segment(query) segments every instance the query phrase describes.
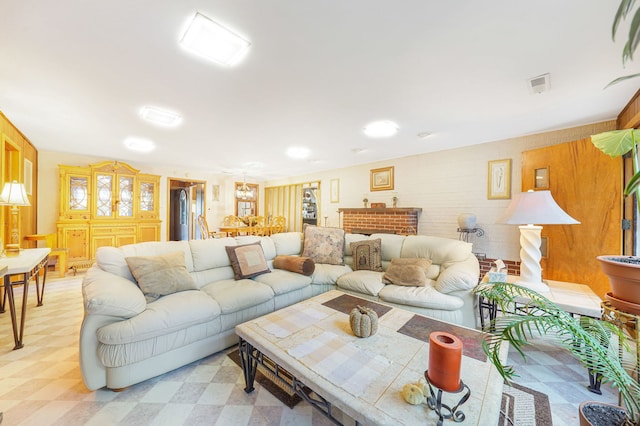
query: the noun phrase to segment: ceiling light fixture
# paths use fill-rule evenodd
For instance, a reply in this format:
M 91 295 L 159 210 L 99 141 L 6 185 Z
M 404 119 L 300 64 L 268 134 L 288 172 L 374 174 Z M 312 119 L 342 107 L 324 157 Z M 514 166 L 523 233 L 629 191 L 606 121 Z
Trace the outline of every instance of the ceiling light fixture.
M 124 144 L 128 149 L 133 151 L 145 153 L 150 152 L 155 149 L 155 145 L 152 141 L 145 139 L 133 137 L 129 137 L 124 140 Z
M 399 131 L 399 126 L 394 122 L 387 120 L 383 120 L 381 121 L 371 122 L 364 127 L 363 130 L 366 135 L 373 138 L 380 138 L 389 137 L 394 135 Z
M 174 127 L 180 124 L 182 120 L 182 118 L 178 113 L 171 111 L 152 106 L 145 106 L 141 108 L 140 113 L 141 118 L 153 124 L 166 127 Z
M 425 131 L 426 132 L 421 132 L 417 134 L 417 137 L 421 139 L 426 139 L 432 135 L 432 133 Z
M 243 183 L 241 187 L 237 188 L 236 194 L 236 198 L 242 199 L 244 200 L 250 197 L 251 195 L 251 191 L 246 182 L 246 172 L 243 179 Z
M 186 49 L 195 54 L 222 65 L 231 66 L 240 61 L 246 53 L 251 43 L 242 37 L 198 12 L 194 17 L 181 39 L 180 44 Z
M 288 157 L 296 159 L 302 159 L 306 158 L 310 155 L 310 151 L 308 148 L 302 147 L 289 147 L 286 153 Z

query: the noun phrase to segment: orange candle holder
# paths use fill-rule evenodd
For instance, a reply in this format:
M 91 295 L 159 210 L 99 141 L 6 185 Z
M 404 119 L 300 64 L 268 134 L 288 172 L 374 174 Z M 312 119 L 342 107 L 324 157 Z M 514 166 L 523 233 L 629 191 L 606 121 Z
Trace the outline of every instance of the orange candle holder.
M 469 399 L 471 393 L 470 389 L 460 378 L 462 354 L 462 342 L 457 336 L 444 332 L 434 332 L 430 333 L 429 368 L 424 374 L 429 390 L 429 395 L 426 395 L 429 408 L 436 411 L 439 418 L 439 426 L 444 419 L 451 419 L 456 422 L 464 421 L 465 414 L 458 408 Z M 466 390 L 457 403 L 452 407 L 442 402 L 442 392 L 459 393 Z M 435 386 L 437 392 L 433 391 Z

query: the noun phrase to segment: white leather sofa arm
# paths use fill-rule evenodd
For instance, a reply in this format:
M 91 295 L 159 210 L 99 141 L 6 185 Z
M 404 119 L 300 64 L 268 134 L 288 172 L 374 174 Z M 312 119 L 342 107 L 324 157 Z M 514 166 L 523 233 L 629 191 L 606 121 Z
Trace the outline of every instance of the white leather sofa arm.
M 475 255 L 471 254 L 468 258 L 462 261 L 448 264 L 446 268 L 443 266 L 435 284 L 435 288 L 442 293 L 449 293 L 460 290 L 469 290 L 474 288 L 478 283 L 478 279 L 480 272 L 479 263 Z
M 147 305 L 144 295 L 136 283 L 117 275 L 104 271 L 97 266 L 94 266 L 87 271 L 82 287 L 85 309 L 85 313 L 89 315 L 97 314 L 118 317 L 123 319 L 130 318 L 139 314 L 145 310 Z

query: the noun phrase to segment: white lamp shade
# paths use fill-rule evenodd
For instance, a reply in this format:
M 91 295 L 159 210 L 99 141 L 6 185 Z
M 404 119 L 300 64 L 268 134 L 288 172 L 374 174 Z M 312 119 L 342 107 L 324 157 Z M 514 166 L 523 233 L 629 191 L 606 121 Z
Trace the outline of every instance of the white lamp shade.
M 24 184 L 14 181 L 10 183 L 9 182 L 5 183 L 2 191 L 0 194 L 0 204 L 4 205 L 23 206 L 31 206 L 26 191 Z
M 540 191 L 531 191 L 515 194 L 511 202 L 502 216 L 498 219 L 497 223 L 512 224 L 577 224 L 581 223 L 569 215 L 557 204 L 548 190 Z

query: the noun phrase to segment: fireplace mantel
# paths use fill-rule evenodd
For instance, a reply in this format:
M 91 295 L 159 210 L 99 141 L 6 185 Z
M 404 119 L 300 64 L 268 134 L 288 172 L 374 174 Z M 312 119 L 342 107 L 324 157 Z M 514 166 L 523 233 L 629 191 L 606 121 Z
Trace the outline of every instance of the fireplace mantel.
M 341 213 L 347 212 L 358 213 L 374 213 L 378 212 L 385 213 L 407 213 L 412 212 L 421 213 L 423 208 L 409 207 L 404 208 L 340 208 L 337 210 Z
M 339 213 L 343 214 L 343 227 L 347 233 L 356 232 L 369 234 L 374 233 L 417 234 L 418 229 L 418 216 L 422 212 L 422 208 L 414 207 L 403 207 L 401 208 L 338 208 Z

